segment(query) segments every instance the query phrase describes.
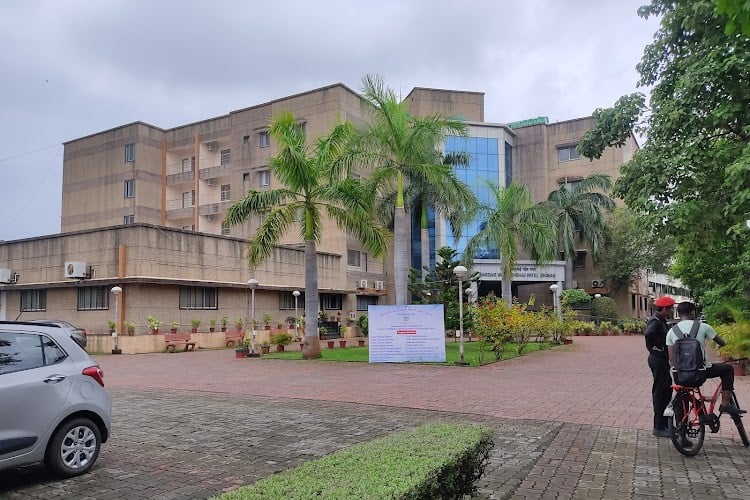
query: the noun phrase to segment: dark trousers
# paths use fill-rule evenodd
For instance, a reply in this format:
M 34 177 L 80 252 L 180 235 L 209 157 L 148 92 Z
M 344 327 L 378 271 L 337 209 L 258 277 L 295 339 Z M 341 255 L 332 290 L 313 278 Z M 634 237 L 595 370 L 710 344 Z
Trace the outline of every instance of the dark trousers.
M 653 379 L 652 392 L 652 399 L 654 411 L 654 429 L 667 429 L 668 418 L 663 416 L 663 413 L 670 401 L 672 396 L 672 391 L 671 387 L 672 381 L 668 360 L 654 355 L 650 354 L 648 358 L 648 364 L 652 372 Z
M 722 363 L 713 363 L 712 366 L 706 369 L 706 374 L 707 378 L 713 378 L 720 377 L 722 385 L 722 390 L 727 391 L 733 391 L 734 373 L 732 366 Z

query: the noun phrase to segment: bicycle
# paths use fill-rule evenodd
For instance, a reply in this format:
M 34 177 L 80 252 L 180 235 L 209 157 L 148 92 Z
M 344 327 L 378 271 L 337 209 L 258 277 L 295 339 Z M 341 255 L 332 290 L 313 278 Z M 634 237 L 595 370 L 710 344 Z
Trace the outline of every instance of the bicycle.
M 682 455 L 694 457 L 700 450 L 703 444 L 705 435 L 705 426 L 709 427 L 711 433 L 718 433 L 720 426 L 720 417 L 723 413 L 715 414 L 721 388 L 721 382 L 719 382 L 712 396 L 708 399 L 702 394 L 699 387 L 687 387 L 675 384 L 671 386 L 676 392 L 672 402 L 673 413 L 668 420 L 668 428 L 673 445 Z M 739 414 L 732 414 L 731 417 L 736 426 L 742 442 L 745 447 L 750 446 L 741 415 L 746 412 L 741 410 Z M 731 401 L 735 407 L 741 408 L 733 391 Z M 706 411 L 706 403 L 708 403 L 708 411 Z

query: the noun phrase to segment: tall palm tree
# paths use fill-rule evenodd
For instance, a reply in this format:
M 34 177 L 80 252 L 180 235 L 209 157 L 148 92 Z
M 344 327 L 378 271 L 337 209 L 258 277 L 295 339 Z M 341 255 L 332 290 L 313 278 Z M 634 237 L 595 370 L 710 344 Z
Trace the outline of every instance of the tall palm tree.
M 555 217 L 558 234 L 558 247 L 565 260 L 565 289 L 572 287 L 573 264 L 576 254 L 576 232 L 580 231 L 581 235 L 588 242 L 594 256 L 599 253 L 604 243 L 605 220 L 604 211 L 609 212 L 613 210 L 615 205 L 613 200 L 602 191 L 609 191 L 612 185 L 610 177 L 603 174 L 592 174 L 571 187 L 565 183 L 556 190 L 550 193 L 546 202 Z
M 449 225 L 455 238 L 460 237 L 463 227 L 472 219 L 479 207 L 479 202 L 470 188 L 456 177 L 452 166 L 467 166 L 469 162 L 469 153 L 451 153 L 444 155 L 437 150 L 435 164 L 428 172 L 428 176 L 416 177 L 410 172 L 406 173 L 404 185 L 404 198 L 405 210 L 410 213 L 419 213 L 421 234 L 421 273 L 424 280 L 429 269 L 429 222 L 428 211 L 431 206 L 436 213 L 445 218 Z M 393 227 L 394 219 L 396 192 L 391 192 L 380 196 L 376 202 L 376 213 L 381 223 L 388 227 Z
M 368 75 L 363 78 L 362 95 L 370 113 L 366 124 L 360 127 L 355 148 L 357 156 L 366 164 L 375 167 L 370 180 L 380 196 L 390 192 L 394 193 L 393 210 L 394 241 L 393 246 L 395 292 L 396 304 L 401 305 L 407 303 L 407 290 L 409 263 L 405 187 L 408 178 L 421 179 L 432 185 L 439 185 L 439 178 L 445 171 L 436 160 L 435 145 L 442 143 L 446 134 L 465 136 L 467 128 L 462 121 L 434 115 L 423 117 L 412 116 L 409 112 L 407 102 L 398 100 L 394 92 L 386 87 L 381 77 Z
M 555 256 L 556 231 L 551 213 L 545 205 L 532 203 L 530 194 L 527 187 L 520 184 L 512 183 L 505 189 L 489 183 L 494 206 L 486 206 L 483 210 L 486 216 L 485 222 L 479 232 L 470 239 L 464 252 L 464 261 L 470 263 L 480 248 L 486 247 L 497 248 L 500 253 L 502 282 L 502 297 L 508 305 L 512 303 L 512 271 L 516 263 L 518 253 L 523 248 L 530 250 L 532 259 L 540 263 L 550 262 Z
M 306 148 L 304 132 L 291 113 L 282 113 L 273 122 L 268 133 L 279 143 L 279 153 L 270 160 L 270 168 L 283 187 L 265 191 L 250 191 L 244 199 L 237 202 L 228 209 L 225 220 L 228 225 L 241 224 L 254 215 L 265 214 L 265 218 L 249 244 L 249 265 L 254 267 L 267 258 L 282 237 L 292 226 L 297 224 L 305 246 L 305 341 L 302 355 L 305 360 L 320 357 L 317 322 L 319 306 L 316 244 L 321 241 L 324 213 L 340 228 L 355 236 L 374 256 L 384 253 L 389 237 L 387 230 L 372 223 L 370 216 L 372 208 L 368 194 L 361 183 L 354 179 L 337 179 L 335 165 L 346 158 L 344 151 L 353 129 L 348 122 L 338 125 L 326 136 L 318 139 L 310 151 Z

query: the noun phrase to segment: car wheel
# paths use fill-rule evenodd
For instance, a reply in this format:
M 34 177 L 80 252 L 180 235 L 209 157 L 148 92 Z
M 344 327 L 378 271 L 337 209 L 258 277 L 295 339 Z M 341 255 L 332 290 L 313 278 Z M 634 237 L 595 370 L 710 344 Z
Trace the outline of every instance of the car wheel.
M 99 454 L 101 445 L 101 434 L 97 425 L 92 421 L 86 418 L 77 418 L 64 423 L 59 427 L 48 444 L 45 460 L 46 465 L 58 476 L 71 477 L 85 473 L 93 466 Z

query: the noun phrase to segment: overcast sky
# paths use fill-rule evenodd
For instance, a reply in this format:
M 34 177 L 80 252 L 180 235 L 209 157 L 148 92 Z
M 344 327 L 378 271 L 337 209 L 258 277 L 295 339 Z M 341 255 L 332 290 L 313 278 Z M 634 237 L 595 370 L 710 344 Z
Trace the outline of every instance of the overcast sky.
M 637 75 L 635 67 L 658 25 L 656 20 L 641 20 L 635 11 L 646 0 L 400 0 L 229 1 L 147 0 L 2 0 L 0 8 L 0 241 L 57 233 L 60 229 L 63 142 L 138 120 L 166 129 L 341 81 L 357 91 L 363 74 L 380 73 L 391 87 L 405 97 L 414 86 L 485 92 L 485 121 L 508 122 L 544 115 L 555 121 L 589 115 L 597 107 L 610 107 L 619 96 L 636 90 Z

